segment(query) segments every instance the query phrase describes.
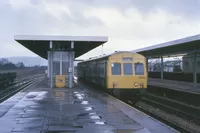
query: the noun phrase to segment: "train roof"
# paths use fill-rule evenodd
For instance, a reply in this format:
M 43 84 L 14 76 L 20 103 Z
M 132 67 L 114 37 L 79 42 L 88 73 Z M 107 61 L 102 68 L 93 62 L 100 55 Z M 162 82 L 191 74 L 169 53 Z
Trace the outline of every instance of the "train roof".
M 106 56 L 106 54 L 94 57 L 88 59 L 83 61 L 82 62 L 86 62 L 90 61 L 97 60 L 105 58 L 107 58 L 112 55 L 122 53 L 130 53 L 135 54 L 133 53 L 139 54 L 139 53 L 128 51 L 116 51 L 110 54 L 107 54 Z M 81 62 L 80 62 L 80 63 L 81 63 Z

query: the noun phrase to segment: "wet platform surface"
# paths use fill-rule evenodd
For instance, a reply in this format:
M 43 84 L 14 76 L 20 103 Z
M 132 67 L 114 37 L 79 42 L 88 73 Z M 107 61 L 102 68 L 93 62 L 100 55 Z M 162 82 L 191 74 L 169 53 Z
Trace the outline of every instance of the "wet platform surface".
M 106 94 L 100 91 L 85 87 L 85 85 L 77 84 L 75 89 L 58 89 L 52 90 L 46 85 L 47 81 L 45 80 L 38 84 L 28 89 L 20 92 L 4 102 L 0 104 L 0 133 L 68 133 L 72 132 L 85 133 L 120 133 L 124 132 L 129 133 L 151 133 L 149 132 L 158 133 L 166 133 L 175 132 L 174 130 L 157 121 L 142 113 Z
M 190 93 L 200 94 L 200 84 L 198 83 L 196 84 L 196 88 L 194 88 L 194 84 L 189 82 L 176 81 L 172 80 L 168 80 L 162 79 L 164 80 L 152 78 L 148 78 L 148 85 L 160 87 L 171 89 L 175 90 L 182 91 Z

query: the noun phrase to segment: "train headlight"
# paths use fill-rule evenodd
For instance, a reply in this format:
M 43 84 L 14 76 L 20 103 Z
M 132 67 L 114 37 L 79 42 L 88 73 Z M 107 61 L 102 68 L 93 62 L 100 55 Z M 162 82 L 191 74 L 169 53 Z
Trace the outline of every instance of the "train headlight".
M 138 84 L 136 83 L 133 85 L 138 86 Z

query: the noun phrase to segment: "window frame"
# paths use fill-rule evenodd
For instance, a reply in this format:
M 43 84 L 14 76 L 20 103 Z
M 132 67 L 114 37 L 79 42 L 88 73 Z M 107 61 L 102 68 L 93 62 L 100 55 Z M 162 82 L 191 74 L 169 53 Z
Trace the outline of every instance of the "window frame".
M 133 58 L 131 57 L 123 57 L 122 60 L 124 62 L 132 62 L 133 60 Z
M 145 67 L 144 63 L 138 62 L 136 63 L 135 61 L 134 66 L 135 75 L 139 75 L 145 75 Z M 136 71 L 136 64 L 142 64 L 143 66 L 143 73 L 141 74 L 141 70 L 139 73 Z
M 111 65 L 111 75 L 114 76 L 121 76 L 122 74 L 122 63 L 116 62 L 112 62 Z M 119 64 L 120 66 L 120 73 L 116 74 L 113 74 L 113 66 L 112 65 L 114 64 Z
M 123 64 L 123 75 L 128 76 L 133 76 L 134 73 L 133 68 L 133 63 L 130 63 L 126 62 L 124 63 Z M 124 72 L 125 69 L 124 65 L 126 64 L 130 64 L 131 66 L 131 73 L 127 74 L 125 74 L 125 70 Z

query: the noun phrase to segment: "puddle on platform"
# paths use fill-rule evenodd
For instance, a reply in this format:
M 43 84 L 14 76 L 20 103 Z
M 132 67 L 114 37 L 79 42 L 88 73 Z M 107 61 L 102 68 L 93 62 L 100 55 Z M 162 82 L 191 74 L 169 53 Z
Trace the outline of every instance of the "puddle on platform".
M 75 104 L 81 104 L 85 105 L 89 104 L 88 101 L 75 100 L 72 102 Z
M 79 97 L 80 96 L 84 96 L 84 94 L 76 93 L 75 96 Z
M 85 107 L 85 111 L 90 111 L 94 109 L 91 107 Z
M 92 115 L 96 115 L 96 112 L 91 112 L 93 113 L 82 113 L 77 116 L 81 116 Z
M 35 98 L 33 99 L 37 98 L 37 100 L 41 100 L 44 99 L 45 95 L 46 97 L 47 91 L 42 91 L 40 92 L 29 92 L 26 96 L 26 98 L 30 99 Z
M 31 99 L 31 98 L 35 98 L 37 96 L 35 95 L 27 95 L 26 98 Z
M 93 113 L 89 113 L 89 115 L 95 115 L 97 113 L 95 112 L 91 112 Z
M 82 101 L 81 104 L 85 104 L 84 105 L 88 104 L 88 101 Z
M 50 131 L 46 131 L 42 133 L 73 133 L 77 131 L 74 129 L 70 129 L 68 130 L 58 130 L 56 131 L 57 130 Z
M 136 133 L 137 131 L 138 130 L 130 129 L 119 129 L 115 130 L 116 132 L 114 133 Z M 144 133 L 146 132 L 142 132 L 140 133 Z
M 76 93 L 75 96 L 77 99 L 82 100 L 84 98 L 84 94 L 82 94 Z
M 89 114 L 90 113 L 82 113 L 77 116 L 85 116 Z
M 105 125 L 106 123 L 101 121 L 97 121 L 93 123 L 100 125 Z
M 82 97 L 76 97 L 80 100 L 82 100 L 84 98 Z
M 65 96 L 65 91 L 54 91 L 53 94 L 54 97 L 57 98 L 64 98 Z
M 102 119 L 98 116 L 90 116 L 91 119 Z

